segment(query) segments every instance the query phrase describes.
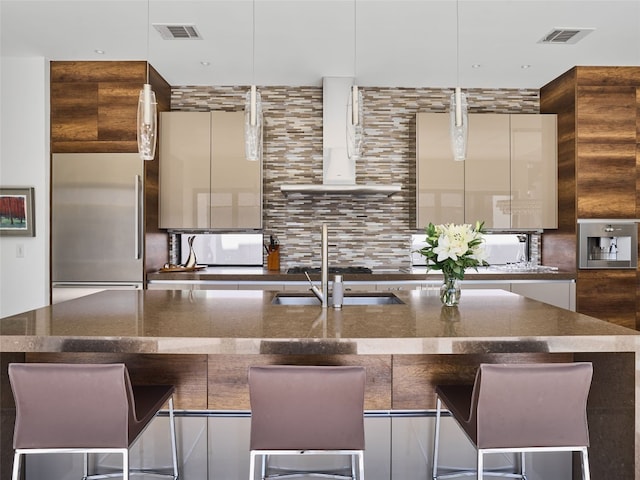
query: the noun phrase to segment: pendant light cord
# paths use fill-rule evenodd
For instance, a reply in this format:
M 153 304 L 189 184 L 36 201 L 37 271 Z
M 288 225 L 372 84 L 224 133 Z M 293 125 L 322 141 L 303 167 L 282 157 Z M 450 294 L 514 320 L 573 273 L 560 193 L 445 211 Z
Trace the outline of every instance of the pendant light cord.
M 353 71 L 354 79 L 356 78 L 357 64 L 357 0 L 354 0 L 353 9 L 354 24 L 353 27 L 354 36 L 353 41 L 354 48 Z
M 460 50 L 460 45 L 459 22 L 459 0 L 456 0 L 456 86 L 459 87 L 460 85 L 460 66 L 459 62 Z
M 252 7 L 252 84 L 255 85 L 255 25 L 256 27 L 255 18 L 255 0 L 253 0 Z
M 147 37 L 146 42 L 147 55 L 146 68 L 146 74 L 147 84 L 149 84 L 149 63 L 150 41 L 149 39 L 150 33 L 149 25 L 150 21 L 150 0 L 147 0 L 147 12 L 146 33 Z

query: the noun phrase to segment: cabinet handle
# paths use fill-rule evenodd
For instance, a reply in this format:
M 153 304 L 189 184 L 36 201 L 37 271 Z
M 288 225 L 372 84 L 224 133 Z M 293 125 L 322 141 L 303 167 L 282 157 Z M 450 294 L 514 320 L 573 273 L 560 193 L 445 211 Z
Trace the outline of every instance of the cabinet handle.
M 142 253 L 141 254 L 142 246 L 141 240 L 142 238 L 142 217 L 143 219 L 142 211 L 141 188 L 141 175 L 135 175 L 134 182 L 135 207 L 134 222 L 134 257 L 136 260 L 141 259 Z

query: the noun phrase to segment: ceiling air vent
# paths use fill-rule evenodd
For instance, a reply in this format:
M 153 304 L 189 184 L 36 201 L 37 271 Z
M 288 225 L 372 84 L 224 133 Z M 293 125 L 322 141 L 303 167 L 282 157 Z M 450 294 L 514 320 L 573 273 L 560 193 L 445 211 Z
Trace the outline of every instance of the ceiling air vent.
M 154 28 L 159 32 L 163 39 L 168 40 L 179 40 L 181 39 L 194 40 L 202 38 L 194 24 L 153 24 Z
M 549 44 L 574 44 L 576 43 L 594 30 L 593 28 L 556 28 L 544 36 L 538 43 Z

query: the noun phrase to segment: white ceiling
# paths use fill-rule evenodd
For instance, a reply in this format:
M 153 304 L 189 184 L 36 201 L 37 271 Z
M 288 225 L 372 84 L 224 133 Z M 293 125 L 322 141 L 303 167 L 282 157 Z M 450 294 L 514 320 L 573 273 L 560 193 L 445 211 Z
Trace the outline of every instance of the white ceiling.
M 254 0 L 159 0 L 0 0 L 0 49 L 2 56 L 41 56 L 53 60 L 148 60 L 171 85 L 321 85 L 322 76 L 355 76 L 361 86 L 419 87 L 512 88 L 539 88 L 575 65 L 640 65 L 640 0 L 379 0 Z M 163 40 L 147 19 L 152 23 L 194 24 L 202 36 L 202 40 Z M 537 43 L 554 28 L 593 28 L 595 30 L 575 44 L 553 45 Z M 255 51 L 252 43 L 254 6 L 255 10 Z M 455 40 L 459 24 L 459 44 Z

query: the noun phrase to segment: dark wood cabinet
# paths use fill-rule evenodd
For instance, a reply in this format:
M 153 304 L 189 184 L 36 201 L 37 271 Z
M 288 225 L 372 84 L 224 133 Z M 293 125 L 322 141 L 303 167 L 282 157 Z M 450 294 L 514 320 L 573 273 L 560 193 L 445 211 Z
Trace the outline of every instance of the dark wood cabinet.
M 121 152 L 132 153 L 137 151 L 136 120 L 139 93 L 147 78 L 147 63 L 143 61 L 134 62 L 51 62 L 51 153 L 117 153 Z M 157 98 L 159 111 L 170 110 L 170 87 L 153 68 L 149 66 L 149 78 Z
M 558 118 L 558 229 L 545 231 L 542 248 L 543 263 L 559 265 L 563 269 L 577 269 L 577 218 L 633 219 L 640 218 L 640 81 L 640 67 L 575 67 L 542 88 L 540 92 L 541 113 L 556 113 Z M 640 309 L 637 270 L 578 270 L 576 307 L 579 312 L 595 316 L 628 327 L 640 329 L 640 316 L 635 312 Z

